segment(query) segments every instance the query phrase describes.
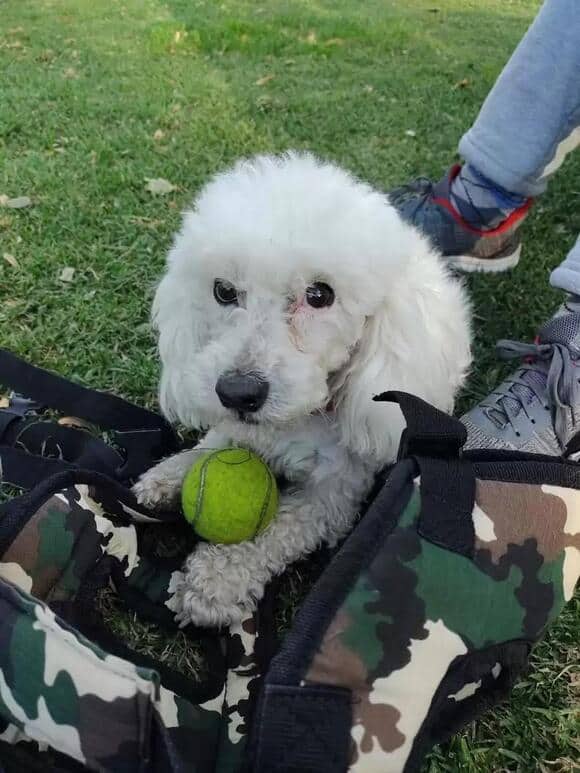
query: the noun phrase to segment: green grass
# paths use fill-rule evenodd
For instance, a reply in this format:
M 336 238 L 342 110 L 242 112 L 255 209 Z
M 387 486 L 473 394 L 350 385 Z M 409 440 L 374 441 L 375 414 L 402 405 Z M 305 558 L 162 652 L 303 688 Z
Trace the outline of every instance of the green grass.
M 181 209 L 210 174 L 242 154 L 305 147 L 335 160 L 383 189 L 419 173 L 437 175 L 453 160 L 458 139 L 476 116 L 479 106 L 539 4 L 528 0 L 267 0 L 255 2 L 236 0 L 0 0 L 0 195 L 32 197 L 33 207 L 19 210 L 0 209 L 0 343 L 46 367 L 147 404 L 154 404 L 158 367 L 147 320 L 151 293 Z M 509 702 L 484 718 L 430 757 L 430 771 L 572 771 L 580 755 L 578 732 L 580 609 L 577 601 L 570 606 L 535 653 L 530 674 L 518 686 Z M 461 406 L 485 395 L 503 374 L 493 356 L 493 342 L 500 337 L 529 338 L 559 300 L 547 283 L 548 272 L 562 258 L 580 227 L 579 156 L 568 161 L 526 225 L 523 263 L 506 276 L 474 277 L 469 282 L 476 313 L 476 363 Z M 197 661 L 129 622 L 124 630 L 146 648 L 195 671 Z M 147 178 L 164 177 L 178 187 L 171 195 L 155 198 L 145 190 Z M 58 278 L 65 266 L 76 269 L 72 283 Z M 291 599 L 301 592 L 300 582 L 287 589 Z M 17 259 L 16 267 L 2 258 L 5 253 Z

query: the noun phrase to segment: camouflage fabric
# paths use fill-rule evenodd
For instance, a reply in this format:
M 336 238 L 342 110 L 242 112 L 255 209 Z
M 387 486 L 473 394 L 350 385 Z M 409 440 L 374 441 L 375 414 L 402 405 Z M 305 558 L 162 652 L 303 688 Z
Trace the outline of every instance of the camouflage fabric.
M 258 629 L 258 614 L 237 625 L 231 627 L 228 636 L 228 670 L 223 696 L 222 712 L 223 722 L 221 745 L 215 761 L 215 773 L 233 773 L 241 768 L 246 750 L 250 727 L 252 703 L 259 686 L 261 674 L 255 652 Z
M 306 682 L 347 687 L 353 694 L 352 750 L 350 771 L 358 773 L 396 773 L 404 770 L 420 730 L 429 719 L 433 699 L 438 696 L 437 711 L 450 714 L 463 701 L 474 700 L 479 690 L 492 689 L 507 663 L 493 660 L 494 646 L 503 645 L 497 652 L 510 653 L 505 643 L 514 642 L 516 647 L 536 640 L 572 594 L 580 572 L 580 490 L 558 487 L 477 480 L 473 519 L 476 543 L 473 560 L 420 537 L 417 527 L 421 504 L 420 483 L 418 479 L 397 525 L 368 567 L 363 570 L 328 628 L 307 673 Z M 469 655 L 489 652 L 487 670 L 471 681 L 456 681 L 452 692 L 441 696 L 441 687 L 452 673 L 469 673 Z
M 105 584 L 116 569 L 133 588 L 139 588 L 155 605 L 165 605 L 172 572 L 154 567 L 140 552 L 140 523 L 152 521 L 150 516 L 133 508 L 97 487 L 82 483 L 52 493 L 34 512 L 0 560 L 0 710 L 0 739 L 11 744 L 33 740 L 42 749 L 50 747 L 94 770 L 128 771 L 152 769 L 172 771 L 170 760 L 177 760 L 193 773 L 238 769 L 243 756 L 248 729 L 249 700 L 258 671 L 254 656 L 257 621 L 252 617 L 223 636 L 223 646 L 227 653 L 228 677 L 219 695 L 197 706 L 164 686 L 158 673 L 109 654 L 59 619 L 49 605 L 63 610 L 81 594 L 87 577 Z
M 106 514 L 97 492 L 86 484 L 78 484 L 51 495 L 39 506 L 2 557 L 0 564 L 0 577 L 13 582 L 26 592 L 49 603 L 74 600 L 88 572 L 105 557 L 110 556 L 123 565 L 127 576 L 139 565 L 137 534 L 135 525 L 127 523 L 127 512 L 123 522 L 115 519 L 114 514 Z M 115 508 L 123 513 L 123 505 L 118 501 Z
M 202 764 L 212 741 L 217 746 L 221 717 L 219 710 L 213 705 L 193 706 L 162 687 L 155 671 L 143 669 L 105 652 L 68 627 L 44 604 L 34 600 L 15 586 L 5 582 L 0 587 L 0 607 L 2 617 L 0 659 L 0 715 L 6 725 L 2 737 L 13 742 L 27 738 L 46 745 L 79 761 L 92 770 L 135 770 L 139 760 L 147 760 L 159 754 L 152 729 L 156 719 L 165 727 L 168 746 L 183 754 L 185 739 L 192 771 L 209 769 L 196 766 L 200 755 Z
M 404 772 L 420 735 L 435 714 L 450 717 L 505 681 L 513 665 L 510 653 L 536 641 L 571 596 L 580 571 L 580 491 L 564 487 L 478 480 L 472 516 L 475 538 L 472 558 L 437 545 L 420 535 L 421 482 L 406 483 L 410 493 L 393 531 L 379 544 L 373 561 L 366 561 L 326 631 L 301 684 L 346 687 L 352 696 L 351 772 Z M 258 650 L 260 625 L 258 614 L 227 632 L 220 641 L 227 661 L 227 677 L 214 696 L 197 704 L 168 688 L 157 670 L 140 667 L 105 651 L 60 619 L 74 603 L 86 603 L 86 589 L 113 582 L 137 590 L 158 609 L 166 608 L 172 570 L 152 563 L 143 548 L 145 525 L 156 520 L 102 487 L 79 482 L 45 496 L 0 559 L 0 740 L 11 744 L 27 742 L 62 753 L 91 770 L 226 773 L 246 769 L 252 712 L 261 683 Z

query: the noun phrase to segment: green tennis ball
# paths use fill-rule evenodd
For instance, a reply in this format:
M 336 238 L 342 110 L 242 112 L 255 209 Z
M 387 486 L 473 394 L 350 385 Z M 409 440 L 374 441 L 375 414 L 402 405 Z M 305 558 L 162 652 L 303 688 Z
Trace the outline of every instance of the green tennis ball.
M 201 455 L 186 476 L 182 489 L 182 506 L 185 517 L 198 535 L 209 542 L 231 544 L 253 539 L 265 529 L 275 516 L 278 506 L 278 492 L 275 478 L 266 464 L 258 457 L 246 449 L 230 448 Z

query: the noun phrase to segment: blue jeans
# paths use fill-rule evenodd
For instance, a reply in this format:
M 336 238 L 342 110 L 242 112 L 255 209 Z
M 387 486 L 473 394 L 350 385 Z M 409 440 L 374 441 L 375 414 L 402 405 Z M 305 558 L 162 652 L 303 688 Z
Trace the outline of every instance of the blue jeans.
M 535 20 L 518 46 L 486 99 L 474 124 L 461 140 L 458 152 L 473 166 L 504 189 L 527 197 L 539 195 L 545 191 L 549 177 L 556 172 L 569 152 L 580 144 L 580 0 L 546 0 Z M 561 265 L 552 272 L 550 281 L 553 286 L 580 295 L 580 237 Z

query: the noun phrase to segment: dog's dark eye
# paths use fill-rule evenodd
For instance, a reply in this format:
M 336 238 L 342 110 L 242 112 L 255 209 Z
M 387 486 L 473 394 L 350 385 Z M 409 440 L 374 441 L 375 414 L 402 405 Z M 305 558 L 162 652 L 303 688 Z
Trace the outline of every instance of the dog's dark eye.
M 227 280 L 216 279 L 214 283 L 214 290 L 213 288 L 214 297 L 219 304 L 224 305 L 232 305 L 238 303 L 238 294 L 236 288 L 231 283 L 226 281 Z
M 317 308 L 330 307 L 333 303 L 335 298 L 335 294 L 332 288 L 327 284 L 323 282 L 317 282 L 306 288 L 306 300 L 310 306 Z

